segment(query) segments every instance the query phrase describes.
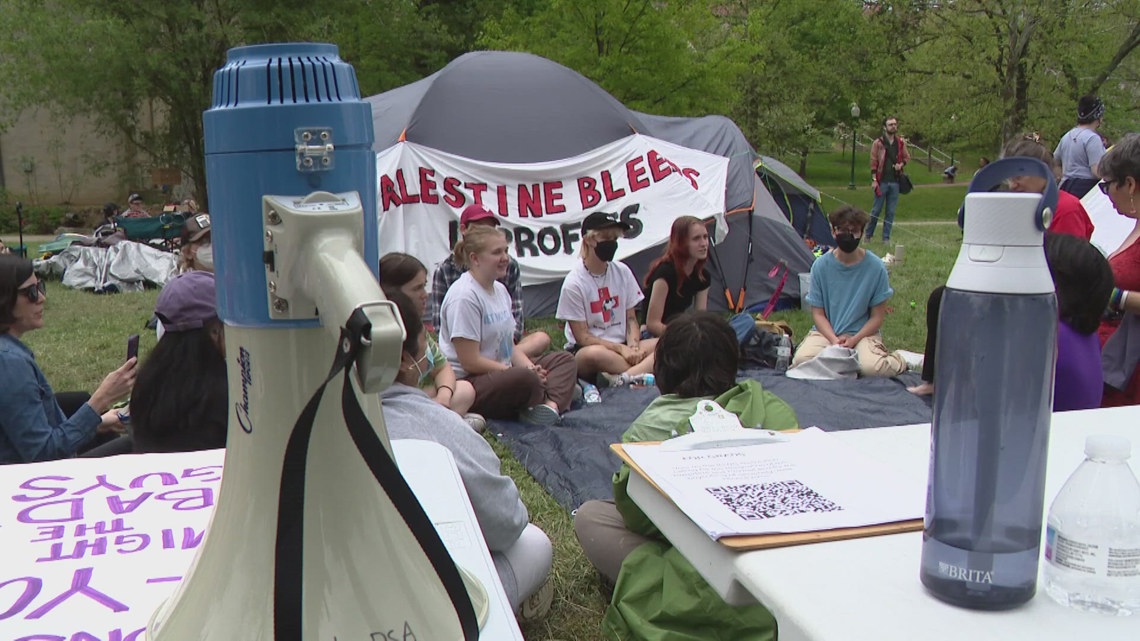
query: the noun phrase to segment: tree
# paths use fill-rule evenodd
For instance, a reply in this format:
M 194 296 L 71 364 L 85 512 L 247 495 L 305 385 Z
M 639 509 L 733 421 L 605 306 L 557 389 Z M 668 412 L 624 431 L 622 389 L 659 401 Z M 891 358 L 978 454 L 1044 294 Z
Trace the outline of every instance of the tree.
M 882 88 L 888 86 L 893 70 L 883 62 L 884 43 L 863 15 L 861 3 L 826 0 L 780 0 L 776 2 L 743 0 L 732 5 L 727 18 L 747 51 L 748 63 L 739 78 L 742 99 L 731 115 L 757 147 L 800 156 L 800 174 L 805 173 L 808 150 L 825 139 L 829 140 L 837 125 L 853 126 L 851 111 L 853 103 L 859 104 L 863 122 L 877 122 L 890 103 Z
M 0 32 L 10 36 L 0 40 L 0 82 L 8 88 L 0 98 L 0 107 L 10 114 L 31 106 L 50 108 L 63 115 L 90 114 L 104 132 L 124 136 L 133 145 L 127 152 L 128 165 L 136 175 L 151 165 L 178 167 L 192 181 L 194 195 L 200 203 L 207 204 L 202 113 L 210 106 L 214 72 L 225 63 L 227 49 L 245 44 L 330 39 L 346 43 L 341 55 L 357 65 L 363 90 L 380 91 L 421 77 L 447 62 L 442 52 L 447 34 L 437 21 L 421 20 L 420 4 L 412 0 L 395 0 L 383 3 L 357 0 L 327 0 L 318 6 L 297 0 L 184 0 L 169 2 L 137 0 L 0 0 Z
M 909 121 L 918 124 L 922 133 L 935 140 L 968 139 L 972 145 L 995 148 L 1024 130 L 1036 130 L 1053 140 L 1073 122 L 1076 98 L 1086 93 L 1100 93 L 1113 108 L 1110 114 L 1127 116 L 1108 121 L 1127 130 L 1134 128 L 1137 83 L 1126 78 L 1140 40 L 1140 3 L 1136 0 L 1098 1 L 1066 0 L 961 0 L 951 3 L 875 2 L 874 20 L 890 29 L 898 29 L 893 51 L 906 73 L 905 86 L 911 90 L 899 96 Z
M 477 43 L 480 47 L 531 52 L 559 62 L 588 77 L 632 109 L 667 115 L 699 115 L 728 112 L 736 97 L 733 80 L 739 60 L 733 55 L 736 45 L 710 7 L 720 3 L 641 0 L 550 0 L 536 7 L 522 3 L 531 14 L 509 6 L 500 17 L 487 20 Z

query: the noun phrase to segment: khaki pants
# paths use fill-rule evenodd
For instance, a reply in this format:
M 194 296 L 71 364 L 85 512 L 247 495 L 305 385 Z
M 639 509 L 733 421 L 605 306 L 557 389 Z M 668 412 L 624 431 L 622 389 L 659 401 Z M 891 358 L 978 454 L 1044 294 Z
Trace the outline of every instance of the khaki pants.
M 888 352 L 879 334 L 865 338 L 855 345 L 855 349 L 860 367 L 860 376 L 875 376 L 892 377 L 907 371 L 907 363 L 903 357 L 896 352 Z M 796 350 L 792 363 L 793 367 L 813 358 L 832 343 L 818 331 L 811 330 Z
M 627 529 L 623 519 L 613 500 L 592 500 L 584 503 L 576 511 L 573 522 L 575 533 L 586 557 L 611 584 L 616 582 L 623 561 L 632 551 L 650 539 Z

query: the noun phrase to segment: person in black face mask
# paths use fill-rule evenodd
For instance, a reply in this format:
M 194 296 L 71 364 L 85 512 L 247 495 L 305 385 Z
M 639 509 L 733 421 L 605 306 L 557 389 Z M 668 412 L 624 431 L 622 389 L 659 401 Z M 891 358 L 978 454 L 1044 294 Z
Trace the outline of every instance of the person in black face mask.
M 619 385 L 629 381 L 630 377 L 653 372 L 655 339 L 641 340 L 636 313 L 644 295 L 632 271 L 623 263 L 615 260 L 619 237 L 632 227 L 611 213 L 595 212 L 586 217 L 582 224 L 581 262 L 571 269 L 563 282 L 556 314 L 557 319 L 565 322 L 566 349 L 575 354 L 579 377 L 587 380 L 596 379 L 599 386 Z
M 860 246 L 869 217 L 865 211 L 849 206 L 842 206 L 828 216 L 838 247 L 815 261 L 812 267 L 809 293 L 804 302 L 810 304 L 814 326 L 797 349 L 792 362 L 793 368 L 811 359 L 827 347 L 833 345 L 854 349 L 858 358 L 861 376 L 895 376 L 907 370 L 907 363 L 900 354 L 886 350 L 879 332 L 886 315 L 886 304 L 894 292 L 890 286 L 886 269 L 879 257 Z

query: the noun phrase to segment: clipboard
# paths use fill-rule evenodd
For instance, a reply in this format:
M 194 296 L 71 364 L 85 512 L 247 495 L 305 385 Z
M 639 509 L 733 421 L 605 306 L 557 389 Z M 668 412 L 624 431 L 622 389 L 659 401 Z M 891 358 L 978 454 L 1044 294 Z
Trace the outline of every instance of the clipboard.
M 721 537 L 717 542 L 734 551 L 758 550 L 799 545 L 918 531 L 923 529 L 923 519 L 908 520 L 865 526 L 792 533 L 784 533 L 753 535 L 738 535 Z M 640 476 L 673 504 L 673 499 L 645 474 L 624 449 L 624 444 L 611 444 L 611 448 L 632 471 Z M 660 441 L 650 442 L 637 442 L 637 446 L 659 444 Z

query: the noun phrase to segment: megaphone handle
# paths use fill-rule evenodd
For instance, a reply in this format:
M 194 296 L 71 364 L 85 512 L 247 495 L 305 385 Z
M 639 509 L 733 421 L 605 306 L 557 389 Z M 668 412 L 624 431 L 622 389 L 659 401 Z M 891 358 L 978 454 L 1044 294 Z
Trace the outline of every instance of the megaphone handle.
M 347 427 L 358 451 L 420 545 L 441 581 L 457 613 L 465 641 L 477 641 L 479 637 L 478 620 L 460 573 L 433 525 L 361 408 L 351 382 L 350 370 L 363 346 L 361 339 L 369 325 L 368 316 L 358 308 L 343 328 L 330 372 L 303 409 L 290 434 L 284 458 L 279 498 L 275 556 L 274 591 L 274 641 L 302 641 L 304 499 L 308 447 L 316 414 L 328 383 L 343 371 L 342 410 Z

